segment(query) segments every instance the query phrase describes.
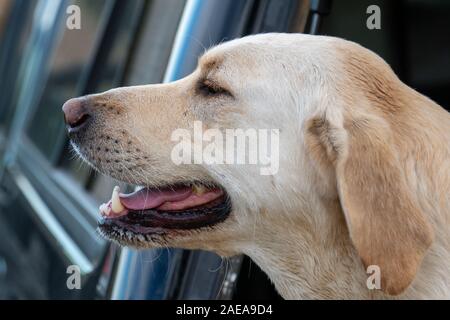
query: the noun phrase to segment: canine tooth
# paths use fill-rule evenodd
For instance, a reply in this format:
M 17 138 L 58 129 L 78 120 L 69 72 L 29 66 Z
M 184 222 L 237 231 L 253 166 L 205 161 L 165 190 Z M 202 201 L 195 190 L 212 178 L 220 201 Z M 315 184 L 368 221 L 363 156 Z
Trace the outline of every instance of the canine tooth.
M 111 199 L 111 208 L 114 213 L 118 213 L 123 211 L 125 208 L 121 203 L 119 196 L 119 192 L 120 190 L 118 186 L 117 186 L 115 187 L 114 187 Z
M 198 185 L 193 185 L 193 192 L 198 195 L 201 195 L 205 193 L 206 192 L 206 188 L 204 186 Z

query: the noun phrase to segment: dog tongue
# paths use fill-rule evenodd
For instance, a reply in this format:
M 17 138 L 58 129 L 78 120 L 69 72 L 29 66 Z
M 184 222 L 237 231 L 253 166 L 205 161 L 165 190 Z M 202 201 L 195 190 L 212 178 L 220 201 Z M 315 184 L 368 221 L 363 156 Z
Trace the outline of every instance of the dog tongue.
M 107 203 L 101 205 L 99 209 L 102 216 L 109 218 L 117 218 L 128 214 L 129 210 L 136 211 L 141 211 L 151 209 L 170 211 L 183 210 L 208 203 L 218 198 L 223 195 L 223 191 L 217 188 L 207 190 L 201 187 L 183 187 L 160 189 L 156 189 L 144 188 L 130 194 L 124 194 L 120 193 L 119 187 L 116 186 L 113 191 L 111 200 Z
M 185 199 L 189 197 L 192 193 L 192 188 L 188 187 L 180 187 L 182 188 L 168 189 L 152 189 L 144 188 L 130 194 L 119 194 L 120 200 L 124 207 L 130 210 L 145 210 L 155 208 L 166 202 L 171 202 L 180 201 Z

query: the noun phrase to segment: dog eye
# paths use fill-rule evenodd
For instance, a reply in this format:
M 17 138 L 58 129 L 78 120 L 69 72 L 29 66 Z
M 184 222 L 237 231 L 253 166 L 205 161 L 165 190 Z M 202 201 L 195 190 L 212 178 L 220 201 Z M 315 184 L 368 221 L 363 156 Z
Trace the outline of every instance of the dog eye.
M 208 96 L 228 95 L 232 95 L 227 90 L 213 82 L 208 80 L 206 80 L 200 83 L 198 88 L 201 94 Z

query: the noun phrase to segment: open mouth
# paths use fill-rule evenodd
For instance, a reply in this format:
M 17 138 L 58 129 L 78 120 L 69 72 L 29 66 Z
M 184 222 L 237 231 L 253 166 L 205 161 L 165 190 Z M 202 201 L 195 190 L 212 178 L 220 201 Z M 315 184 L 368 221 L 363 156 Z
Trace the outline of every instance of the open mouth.
M 168 187 L 152 188 L 143 188 L 131 194 L 121 194 L 118 187 L 114 188 L 110 202 L 100 206 L 100 212 L 103 218 L 99 223 L 100 232 L 114 239 L 114 235 L 127 233 L 143 235 L 156 234 L 163 234 L 170 230 L 186 230 L 210 227 L 226 219 L 231 211 L 231 203 L 225 191 L 219 187 L 207 187 L 203 185 L 186 183 Z

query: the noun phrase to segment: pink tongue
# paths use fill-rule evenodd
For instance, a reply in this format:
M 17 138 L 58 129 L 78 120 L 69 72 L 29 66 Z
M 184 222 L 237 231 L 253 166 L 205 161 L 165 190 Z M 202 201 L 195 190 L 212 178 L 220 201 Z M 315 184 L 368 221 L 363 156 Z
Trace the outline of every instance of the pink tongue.
M 192 189 L 188 187 L 183 188 L 160 190 L 152 190 L 145 188 L 139 190 L 133 193 L 129 194 L 119 194 L 121 202 L 127 209 L 134 210 L 143 210 L 155 208 L 166 202 L 174 202 L 183 200 L 189 197 L 192 193 Z
M 155 190 L 144 188 L 130 194 L 119 194 L 121 204 L 129 210 L 144 210 L 156 208 L 160 210 L 170 211 L 171 210 L 181 210 L 205 204 L 210 202 L 218 198 L 223 195 L 223 190 L 217 189 L 209 190 L 201 195 L 193 193 L 191 187 L 183 187 L 181 188 L 173 189 Z
M 194 207 L 208 203 L 220 197 L 224 193 L 219 188 L 215 190 L 210 190 L 202 194 L 203 195 L 192 194 L 188 197 L 179 201 L 167 201 L 157 208 L 160 210 L 168 211 L 175 210 L 182 210 Z

